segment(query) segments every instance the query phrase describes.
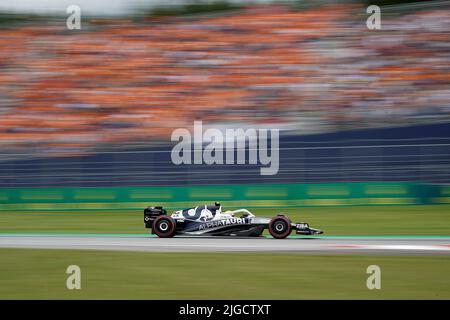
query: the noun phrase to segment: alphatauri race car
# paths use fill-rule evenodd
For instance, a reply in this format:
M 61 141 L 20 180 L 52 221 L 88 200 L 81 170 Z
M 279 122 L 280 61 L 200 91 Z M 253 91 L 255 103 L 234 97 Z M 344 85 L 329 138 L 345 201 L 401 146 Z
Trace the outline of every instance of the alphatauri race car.
M 169 216 L 166 210 L 161 206 L 157 206 L 147 207 L 144 211 L 144 219 L 145 227 L 152 229 L 152 233 L 162 238 L 172 237 L 176 235 L 209 236 L 229 236 L 252 237 L 262 236 L 263 231 L 267 228 L 272 236 L 277 239 L 283 239 L 290 235 L 293 229 L 297 234 L 308 235 L 320 234 L 324 233 L 320 230 L 309 227 L 308 223 L 292 223 L 284 214 L 279 214 L 272 218 L 257 217 L 246 209 L 241 209 L 222 212 L 222 205 L 217 201 L 214 205 L 204 205 L 176 211 Z

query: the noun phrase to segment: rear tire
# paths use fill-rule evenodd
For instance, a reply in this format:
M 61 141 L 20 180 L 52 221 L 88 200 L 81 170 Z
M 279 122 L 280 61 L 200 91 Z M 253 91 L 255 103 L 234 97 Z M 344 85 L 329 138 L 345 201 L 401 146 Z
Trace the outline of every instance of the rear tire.
M 161 238 L 167 238 L 172 237 L 175 235 L 176 229 L 176 223 L 174 219 L 168 216 L 160 216 L 155 219 L 153 223 L 152 232 Z
M 277 239 L 283 239 L 289 236 L 292 230 L 291 222 L 287 217 L 283 216 L 279 216 L 275 217 L 270 221 L 268 226 L 269 232 L 272 236 L 273 237 Z

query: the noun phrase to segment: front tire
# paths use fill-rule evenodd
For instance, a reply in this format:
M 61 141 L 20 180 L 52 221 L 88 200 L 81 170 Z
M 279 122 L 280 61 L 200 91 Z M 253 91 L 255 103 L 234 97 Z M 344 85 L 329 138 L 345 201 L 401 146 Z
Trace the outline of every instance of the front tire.
M 283 239 L 289 236 L 292 230 L 291 222 L 287 217 L 283 216 L 279 216 L 275 217 L 270 221 L 268 226 L 269 232 L 272 236 L 273 237 L 277 239 Z
M 154 234 L 161 238 L 167 238 L 172 237 L 175 235 L 176 229 L 176 223 L 174 219 L 168 216 L 160 216 L 153 221 L 153 226 L 152 230 Z

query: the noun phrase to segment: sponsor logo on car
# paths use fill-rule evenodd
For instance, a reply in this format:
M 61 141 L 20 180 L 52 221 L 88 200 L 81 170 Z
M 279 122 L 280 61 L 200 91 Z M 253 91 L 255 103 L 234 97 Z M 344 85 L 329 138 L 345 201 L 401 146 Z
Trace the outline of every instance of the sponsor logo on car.
M 239 224 L 244 224 L 248 223 L 247 219 L 243 218 L 231 218 L 229 219 L 218 220 L 216 221 L 212 221 L 199 225 L 199 230 L 200 230 L 217 227 L 222 226 L 232 225 Z
M 298 223 L 300 224 L 296 224 L 296 229 L 301 230 L 305 229 L 309 229 L 309 225 L 306 223 Z

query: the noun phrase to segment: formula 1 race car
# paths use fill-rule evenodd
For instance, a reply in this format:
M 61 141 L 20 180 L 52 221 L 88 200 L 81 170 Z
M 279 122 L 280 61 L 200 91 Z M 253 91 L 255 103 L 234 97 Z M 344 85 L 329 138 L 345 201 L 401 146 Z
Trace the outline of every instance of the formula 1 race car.
M 178 235 L 229 236 L 254 237 L 261 236 L 264 230 L 268 229 L 270 234 L 275 238 L 282 239 L 290 235 L 292 230 L 296 230 L 297 234 L 307 235 L 322 234 L 321 230 L 310 228 L 308 223 L 292 223 L 284 214 L 279 214 L 272 218 L 267 218 L 257 217 L 246 209 L 241 209 L 222 212 L 222 207 L 218 201 L 213 205 L 204 205 L 177 211 L 168 217 L 167 211 L 160 206 L 147 207 L 144 211 L 144 218 L 145 228 L 152 228 L 152 233 L 162 238 Z

